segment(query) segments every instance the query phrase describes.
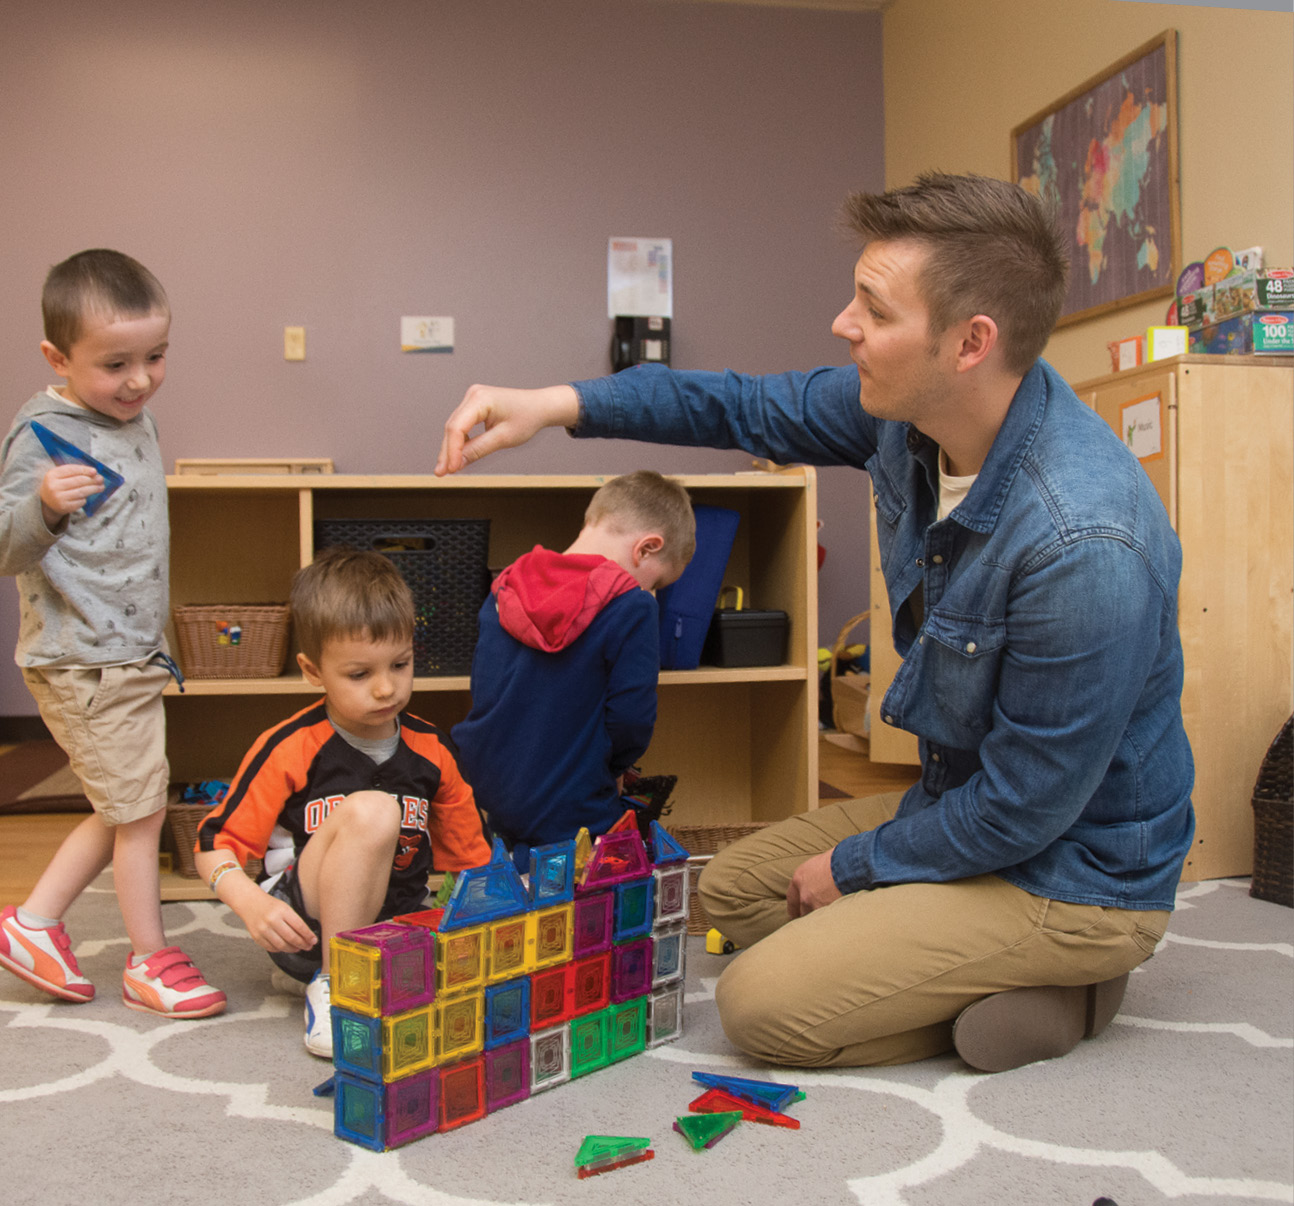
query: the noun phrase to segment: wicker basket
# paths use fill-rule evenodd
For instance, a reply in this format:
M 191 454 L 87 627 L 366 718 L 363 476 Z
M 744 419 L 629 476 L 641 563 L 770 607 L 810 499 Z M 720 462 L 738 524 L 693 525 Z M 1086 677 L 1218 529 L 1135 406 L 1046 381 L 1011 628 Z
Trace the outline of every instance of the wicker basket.
M 176 607 L 174 616 L 182 668 L 187 676 L 197 679 L 227 679 L 276 677 L 282 673 L 286 657 L 289 622 L 288 605 L 215 604 Z
M 174 856 L 176 873 L 185 879 L 198 879 L 199 875 L 195 865 L 194 850 L 199 826 L 214 806 L 203 803 L 181 803 L 181 789 L 173 786 L 168 795 L 166 822 L 167 844 Z M 248 877 L 257 878 L 263 865 L 260 859 L 250 859 L 244 869 Z
M 667 831 L 689 852 L 691 873 L 689 889 L 690 896 L 687 929 L 688 934 L 706 934 L 713 925 L 700 902 L 697 887 L 700 871 L 709 858 L 738 839 L 767 828 L 766 822 L 725 825 L 669 826 Z
M 1250 891 L 1250 896 L 1294 908 L 1294 717 L 1283 726 L 1268 750 L 1257 778 L 1252 801 L 1255 828 L 1254 867 Z

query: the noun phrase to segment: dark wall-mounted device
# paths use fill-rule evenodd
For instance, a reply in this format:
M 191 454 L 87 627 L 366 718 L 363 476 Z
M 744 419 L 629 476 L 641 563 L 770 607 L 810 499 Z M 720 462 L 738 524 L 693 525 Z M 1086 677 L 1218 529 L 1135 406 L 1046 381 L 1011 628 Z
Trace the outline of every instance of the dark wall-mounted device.
M 614 332 L 611 347 L 611 360 L 613 371 L 617 372 L 641 363 L 656 363 L 670 365 L 670 319 L 665 317 L 618 316 L 614 320 Z

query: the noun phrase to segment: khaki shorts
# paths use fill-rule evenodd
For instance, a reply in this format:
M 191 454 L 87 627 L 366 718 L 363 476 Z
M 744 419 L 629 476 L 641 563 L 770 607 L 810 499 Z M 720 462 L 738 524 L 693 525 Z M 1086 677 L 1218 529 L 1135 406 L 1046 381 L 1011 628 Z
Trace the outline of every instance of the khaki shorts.
M 22 674 L 49 731 L 66 753 L 90 803 L 105 824 L 113 827 L 150 816 L 166 807 L 169 773 L 165 747 L 165 717 L 162 692 L 171 675 L 162 664 L 151 662 L 91 669 L 67 668 L 23 668 Z

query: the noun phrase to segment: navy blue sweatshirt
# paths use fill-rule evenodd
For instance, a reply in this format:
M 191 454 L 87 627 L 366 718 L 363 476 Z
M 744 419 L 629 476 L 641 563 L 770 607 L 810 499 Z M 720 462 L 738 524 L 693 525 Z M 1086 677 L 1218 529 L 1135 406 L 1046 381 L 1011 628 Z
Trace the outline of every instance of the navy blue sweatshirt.
M 494 831 L 510 845 L 536 846 L 572 838 L 582 826 L 595 836 L 607 830 L 624 812 L 616 779 L 645 753 L 655 724 L 659 656 L 658 613 L 655 598 L 614 562 L 602 557 L 555 553 L 538 547 L 503 570 L 482 607 L 471 677 L 472 706 L 468 717 L 451 731 L 462 769 Z

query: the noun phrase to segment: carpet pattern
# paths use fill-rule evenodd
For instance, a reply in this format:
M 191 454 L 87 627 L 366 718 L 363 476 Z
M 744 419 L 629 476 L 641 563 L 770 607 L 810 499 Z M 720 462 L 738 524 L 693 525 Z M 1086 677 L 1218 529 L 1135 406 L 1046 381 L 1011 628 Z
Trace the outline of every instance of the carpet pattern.
M 0 1118 L 7 1136 L 3 1200 L 16 1206 L 80 1202 L 334 1206 L 453 1206 L 492 1203 L 651 1204 L 670 1201 L 938 1206 L 1018 1201 L 1033 1206 L 1087 1206 L 1103 1194 L 1126 1206 L 1294 1202 L 1294 1019 L 1294 911 L 1248 897 L 1246 881 L 1215 881 L 1183 887 L 1170 930 L 1154 959 L 1132 976 L 1122 1013 L 1102 1036 L 1058 1060 L 995 1076 L 974 1074 L 952 1055 L 901 1068 L 817 1072 L 771 1069 L 734 1055 L 718 1024 L 712 992 L 727 959 L 705 954 L 701 938 L 689 939 L 684 1037 L 463 1127 L 380 1155 L 334 1139 L 329 1102 L 310 1093 L 331 1071 L 301 1046 L 301 1000 L 270 988 L 270 964 L 223 905 L 203 903 L 165 905 L 168 932 L 231 997 L 227 1015 L 201 1022 L 169 1022 L 123 1009 L 116 986 L 126 950 L 107 872 L 71 910 L 66 921 L 82 968 L 100 987 L 96 1001 L 82 1006 L 59 1004 L 0 971 Z M 793 1082 L 808 1093 L 791 1111 L 803 1124 L 798 1132 L 743 1123 L 711 1151 L 695 1152 L 670 1127 L 697 1093 L 692 1070 L 722 1071 Z M 581 1182 L 572 1161 L 585 1134 L 649 1135 L 655 1160 Z

